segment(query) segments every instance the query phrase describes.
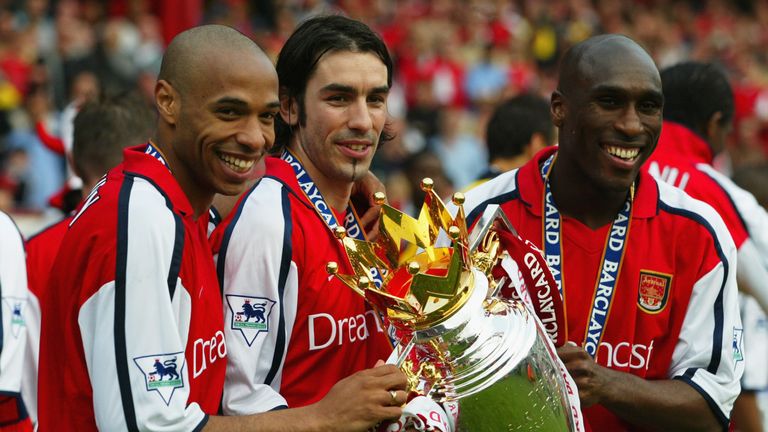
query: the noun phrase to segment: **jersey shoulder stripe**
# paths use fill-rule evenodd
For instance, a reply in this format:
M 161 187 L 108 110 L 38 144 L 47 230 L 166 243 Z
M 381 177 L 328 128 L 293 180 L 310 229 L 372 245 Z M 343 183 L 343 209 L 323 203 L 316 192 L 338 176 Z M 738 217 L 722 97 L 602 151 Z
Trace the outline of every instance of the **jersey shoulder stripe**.
M 288 331 L 286 324 L 284 297 L 288 276 L 293 258 L 293 205 L 298 199 L 291 199 L 291 194 L 298 198 L 282 180 L 276 177 L 267 175 L 262 178 L 241 201 L 232 219 L 225 228 L 217 263 L 218 275 L 222 289 L 229 286 L 235 282 L 225 280 L 228 255 L 236 259 L 245 259 L 244 244 L 256 241 L 269 247 L 260 248 L 263 250 L 280 251 L 279 261 L 265 257 L 266 265 L 275 270 L 277 281 L 278 325 L 272 363 L 264 379 L 264 384 L 271 385 L 283 363 Z M 228 292 L 233 288 L 227 288 Z
M 272 364 L 268 373 L 265 379 L 265 384 L 271 385 L 275 377 L 283 362 L 283 357 L 287 340 L 285 317 L 285 304 L 284 297 L 287 278 L 290 270 L 293 253 L 292 242 L 292 236 L 293 226 L 291 212 L 291 204 L 286 187 L 281 189 L 281 195 L 284 224 L 285 228 L 283 232 L 283 247 L 281 258 L 278 285 L 279 309 L 279 315 L 278 334 Z
M 217 275 L 218 283 L 223 295 L 224 286 L 225 264 L 228 247 L 235 227 L 240 219 L 243 212 L 243 209 L 250 197 L 261 183 L 263 178 L 258 180 L 238 203 L 234 209 L 230 220 L 224 227 L 225 230 L 221 240 L 221 243 L 216 264 Z M 220 226 L 219 222 L 216 227 Z
M 723 277 L 715 303 L 713 312 L 714 316 L 713 347 L 709 365 L 706 370 L 715 375 L 719 369 L 722 349 L 724 313 L 723 306 L 723 298 L 730 268 L 730 264 L 724 248 L 735 249 L 724 223 L 714 209 L 705 203 L 692 198 L 680 190 L 660 182 L 659 186 L 660 196 L 660 210 L 672 214 L 687 218 L 699 224 L 711 235 L 715 249 L 723 267 Z M 695 368 L 686 372 L 685 376 L 691 378 L 695 372 Z
M 489 204 L 501 204 L 513 200 L 520 199 L 518 184 L 520 170 L 516 169 L 502 174 L 472 189 L 467 192 L 464 207 L 467 212 L 467 226 L 472 226 L 476 220 Z
M 115 304 L 114 329 L 116 366 L 122 404 L 127 427 L 131 431 L 138 431 L 138 427 L 130 382 L 127 360 L 127 349 L 125 333 L 126 295 L 126 280 L 129 202 L 134 179 L 130 176 L 126 176 L 121 186 L 118 198 L 118 204 L 117 257 L 115 279 Z
M 741 189 L 723 174 L 718 172 L 713 168 L 706 164 L 696 164 L 697 169 L 712 179 L 714 184 L 716 184 L 723 193 L 728 199 L 730 204 L 738 218 L 744 230 L 749 234 L 749 228 L 745 218 L 740 209 L 731 191 L 731 188 L 736 188 Z
M 129 258 L 129 228 L 135 237 L 136 229 L 161 242 L 158 247 L 171 252 L 170 263 L 166 277 L 169 299 L 173 300 L 182 263 L 185 237 L 184 225 L 181 216 L 173 210 L 172 202 L 166 193 L 152 180 L 142 175 L 129 174 L 124 177 L 118 196 L 115 290 L 114 330 L 116 369 L 126 424 L 129 430 L 138 430 L 138 423 L 132 394 L 127 353 L 126 326 L 127 265 Z M 141 208 L 141 211 L 131 211 L 132 207 Z

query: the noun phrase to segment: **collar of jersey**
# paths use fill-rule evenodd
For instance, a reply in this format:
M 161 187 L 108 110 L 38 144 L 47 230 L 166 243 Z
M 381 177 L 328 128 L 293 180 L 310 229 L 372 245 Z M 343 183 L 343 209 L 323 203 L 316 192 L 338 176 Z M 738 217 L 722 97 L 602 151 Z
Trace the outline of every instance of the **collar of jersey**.
M 664 121 L 661 135 L 655 152 L 658 153 L 658 158 L 663 159 L 661 155 L 670 154 L 677 158 L 683 158 L 688 161 L 693 165 L 700 163 L 712 164 L 714 157 L 712 150 L 708 143 L 694 132 L 681 124 L 669 121 Z
M 145 153 L 146 143 L 138 146 L 126 148 L 124 151 L 124 170 L 126 174 L 136 174 L 151 179 L 169 199 L 174 209 L 185 216 L 192 216 L 194 213 L 191 204 L 170 170 L 154 157 Z
M 557 151 L 558 146 L 550 146 L 537 153 L 532 160 L 519 169 L 517 176 L 518 188 L 521 199 L 526 205 L 527 210 L 537 216 L 542 217 L 542 204 L 544 186 L 540 171 L 541 164 L 551 155 Z M 642 169 L 636 184 L 633 214 L 633 218 L 649 218 L 655 216 L 658 212 L 658 188 L 652 177 Z
M 284 184 L 309 208 L 314 209 L 314 206 L 302 189 L 299 184 L 296 175 L 290 165 L 279 157 L 273 156 L 265 158 L 266 176 L 274 177 L 278 179 Z M 339 221 L 343 220 L 344 213 L 340 213 L 338 209 L 332 209 L 335 217 Z

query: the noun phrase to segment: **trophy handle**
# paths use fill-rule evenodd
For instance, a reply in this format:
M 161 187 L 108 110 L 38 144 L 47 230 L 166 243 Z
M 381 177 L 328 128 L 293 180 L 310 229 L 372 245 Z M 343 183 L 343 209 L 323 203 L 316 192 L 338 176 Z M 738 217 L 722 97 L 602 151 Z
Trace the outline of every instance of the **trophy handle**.
M 474 252 L 481 244 L 485 238 L 487 234 L 498 220 L 501 225 L 515 235 L 517 235 L 517 232 L 509 220 L 501 209 L 499 205 L 495 204 L 492 204 L 487 206 L 478 219 L 477 222 L 472 230 L 469 234 L 469 248 L 470 252 Z
M 401 367 L 415 345 L 413 336 L 411 336 L 408 342 L 404 347 L 402 343 L 395 344 L 393 351 L 385 363 L 392 364 L 400 368 Z

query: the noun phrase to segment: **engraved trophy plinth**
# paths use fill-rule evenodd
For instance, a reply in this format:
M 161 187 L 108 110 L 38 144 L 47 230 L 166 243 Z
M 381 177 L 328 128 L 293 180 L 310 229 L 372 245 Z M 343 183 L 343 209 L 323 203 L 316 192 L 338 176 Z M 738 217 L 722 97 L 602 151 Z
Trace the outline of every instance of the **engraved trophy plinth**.
M 566 380 L 547 335 L 533 314 L 521 301 L 498 298 L 497 288 L 505 281 L 495 279 L 491 273 L 495 265 L 506 256 L 500 246 L 496 229 L 514 230 L 497 206 L 491 206 L 480 218 L 471 233 L 467 233 L 462 194 L 454 194 L 453 201 L 458 207 L 456 218 L 452 217 L 432 188 L 431 180 L 425 178 L 421 185 L 427 195 L 417 220 L 384 204 L 380 217 L 380 234 L 375 242 L 359 241 L 346 236 L 342 227 L 336 229 L 337 236 L 343 243 L 355 274 L 340 274 L 336 263 L 328 263 L 327 270 L 365 298 L 390 323 L 398 343 L 392 355 L 409 380 L 409 391 L 458 408 L 457 431 L 574 431 L 579 429 L 568 396 Z M 447 235 L 450 239 L 450 246 L 438 247 L 438 237 Z M 376 199 L 383 205 L 383 194 Z

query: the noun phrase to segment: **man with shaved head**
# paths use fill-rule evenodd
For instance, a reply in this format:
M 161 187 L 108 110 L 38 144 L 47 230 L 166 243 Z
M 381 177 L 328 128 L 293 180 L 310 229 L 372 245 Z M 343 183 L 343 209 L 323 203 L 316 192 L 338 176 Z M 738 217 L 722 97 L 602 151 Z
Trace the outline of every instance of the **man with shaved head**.
M 334 386 L 322 401 L 302 409 L 278 411 L 250 417 L 213 417 L 219 411 L 227 359 L 222 300 L 206 232 L 209 208 L 215 193 L 233 195 L 241 193 L 256 164 L 274 141 L 273 121 L 279 110 L 276 73 L 270 61 L 257 45 L 234 29 L 210 24 L 180 33 L 168 46 L 154 94 L 159 116 L 156 135 L 146 144 L 125 149 L 123 161 L 98 182 L 69 226 L 53 268 L 51 282 L 57 285 L 42 301 L 43 320 L 41 340 L 39 430 L 262 430 L 341 430 L 362 430 L 382 419 L 399 416 L 402 409 L 371 402 L 371 393 L 386 393 L 381 387 L 404 388 L 406 378 L 393 366 L 380 367 L 371 372 L 354 375 Z
M 554 274 L 564 306 L 564 320 L 556 323 L 568 340 L 557 351 L 577 385 L 588 429 L 598 431 L 653 430 L 726 430 L 731 409 L 739 390 L 738 380 L 742 372 L 741 327 L 737 306 L 735 279 L 735 247 L 721 218 L 712 208 L 663 183 L 659 183 L 639 168 L 655 148 L 661 131 L 663 99 L 660 75 L 650 55 L 630 39 L 619 35 L 603 35 L 586 40 L 568 51 L 561 62 L 559 86 L 551 98 L 551 117 L 559 132 L 559 146 L 542 150 L 525 166 L 504 174 L 467 193 L 465 208 L 472 224 L 489 204 L 499 204 L 519 233 L 541 249 Z

